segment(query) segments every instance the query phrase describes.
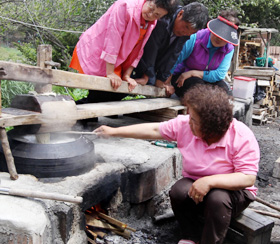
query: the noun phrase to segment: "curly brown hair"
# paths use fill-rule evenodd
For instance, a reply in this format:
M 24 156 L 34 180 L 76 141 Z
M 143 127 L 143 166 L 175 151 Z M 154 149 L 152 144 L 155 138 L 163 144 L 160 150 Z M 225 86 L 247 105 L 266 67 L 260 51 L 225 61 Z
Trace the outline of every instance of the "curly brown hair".
M 224 89 L 216 85 L 206 84 L 197 84 L 188 90 L 185 94 L 183 100 L 183 104 L 188 107 L 191 107 L 197 114 L 200 118 L 200 130 L 202 134 L 202 139 L 206 141 L 214 138 L 218 140 L 221 139 L 228 129 L 231 122 L 233 118 L 233 112 L 232 97 L 227 94 Z

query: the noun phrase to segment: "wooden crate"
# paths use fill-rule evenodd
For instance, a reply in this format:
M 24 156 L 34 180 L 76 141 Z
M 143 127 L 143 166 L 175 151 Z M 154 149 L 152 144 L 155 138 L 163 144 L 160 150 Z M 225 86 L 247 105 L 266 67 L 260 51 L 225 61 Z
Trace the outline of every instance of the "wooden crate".
M 267 217 L 248 209 L 245 209 L 238 217 L 232 220 L 228 232 L 227 236 L 227 240 L 231 240 L 232 243 L 245 244 L 269 244 L 271 236 L 272 229 L 274 225 L 274 221 Z

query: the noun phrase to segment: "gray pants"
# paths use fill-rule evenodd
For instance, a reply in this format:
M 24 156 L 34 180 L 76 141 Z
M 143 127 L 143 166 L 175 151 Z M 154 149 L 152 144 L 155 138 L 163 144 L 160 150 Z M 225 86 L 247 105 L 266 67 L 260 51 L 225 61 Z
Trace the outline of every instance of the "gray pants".
M 189 239 L 196 242 L 199 241 L 199 244 L 220 244 L 224 241 L 231 219 L 239 215 L 254 199 L 253 195 L 247 190 L 232 191 L 220 189 L 213 189 L 209 191 L 202 202 L 196 205 L 194 201 L 188 196 L 188 192 L 194 180 L 187 178 L 183 178 L 175 183 L 172 187 L 169 193 L 171 201 L 172 208 L 176 218 L 178 221 L 182 231 L 183 239 Z

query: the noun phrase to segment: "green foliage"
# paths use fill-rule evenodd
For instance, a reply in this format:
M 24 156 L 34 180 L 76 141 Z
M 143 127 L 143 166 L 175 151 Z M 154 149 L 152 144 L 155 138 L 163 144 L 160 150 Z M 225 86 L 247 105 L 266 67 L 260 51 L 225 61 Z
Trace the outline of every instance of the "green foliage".
M 37 52 L 32 43 L 24 43 L 18 44 L 20 43 L 14 43 L 14 45 L 21 53 L 25 58 L 26 60 L 25 64 L 26 63 L 27 63 L 31 65 L 36 65 L 37 61 Z
M 17 42 L 19 38 L 24 43 L 28 43 L 36 50 L 38 44 L 51 44 L 53 48 L 53 61 L 61 63 L 62 69 L 67 70 L 72 54 L 74 48 L 82 32 L 91 26 L 112 4 L 115 0 L 55 0 L 41 0 L 25 1 L 11 0 L 0 3 L 0 8 L 1 16 L 18 21 L 31 24 L 27 26 L 20 23 L 15 23 L 8 20 L 1 19 L 0 27 L 3 31 L 3 38 L 10 42 L 12 41 Z M 27 59 L 30 60 L 30 54 L 32 54 L 25 51 L 23 53 L 28 55 Z M 80 33 L 68 33 L 67 31 L 77 31 Z M 50 28 L 62 30 L 64 31 L 55 31 Z M 39 27 L 30 26 L 35 24 Z M 39 26 L 48 27 L 43 29 Z
M 125 97 L 121 100 L 129 100 L 142 99 L 147 98 L 143 95 L 139 95 L 131 96 L 129 95 Z
M 34 90 L 34 86 L 30 83 L 12 81 L 2 80 L 1 82 L 2 102 L 2 106 L 7 108 L 10 104 L 13 98 L 18 94 L 25 94 L 32 90 Z M 2 60 L 14 62 L 25 62 L 25 58 L 19 50 L 12 48 L 4 47 L 0 47 L 1 59 Z
M 279 0 L 219 0 L 197 0 L 207 6 L 209 11 L 210 18 L 216 18 L 221 10 L 228 9 L 234 9 L 239 13 L 239 17 L 241 21 L 241 25 L 246 26 L 252 27 L 267 28 L 274 28 L 280 30 L 280 4 Z M 280 33 L 276 34 L 272 34 L 271 45 L 276 45 L 280 46 Z M 196 0 L 182 0 L 185 5 Z
M 69 95 L 76 101 L 81 99 L 87 97 L 88 93 L 89 93 L 88 90 L 84 89 L 75 88 L 77 89 L 64 87 L 57 86 L 53 86 L 53 91 L 56 93 L 65 95 Z
M 5 107 L 9 107 L 12 100 L 16 95 L 21 94 L 27 94 L 29 91 L 34 90 L 34 86 L 30 83 L 13 81 L 2 80 L 1 82 L 2 96 L 2 106 Z
M 19 50 L 18 50 L 14 48 L 4 47 L 5 46 L 0 46 L 1 60 L 17 62 L 24 62 L 24 57 Z

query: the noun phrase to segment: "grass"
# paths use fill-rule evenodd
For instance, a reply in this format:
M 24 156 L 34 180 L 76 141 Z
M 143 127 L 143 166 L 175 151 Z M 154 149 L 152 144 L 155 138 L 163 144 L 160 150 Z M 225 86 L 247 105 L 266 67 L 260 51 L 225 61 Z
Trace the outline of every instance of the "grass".
M 34 90 L 34 86 L 31 83 L 12 81 L 3 80 L 1 81 L 2 97 L 2 106 L 7 108 L 10 104 L 13 98 L 18 94 L 25 94 L 32 90 Z M 0 60 L 14 62 L 24 63 L 25 59 L 21 52 L 17 49 L 4 46 L 0 46 Z
M 15 62 L 24 62 L 25 58 L 24 57 L 18 49 L 2 46 L 0 46 L 0 60 Z

